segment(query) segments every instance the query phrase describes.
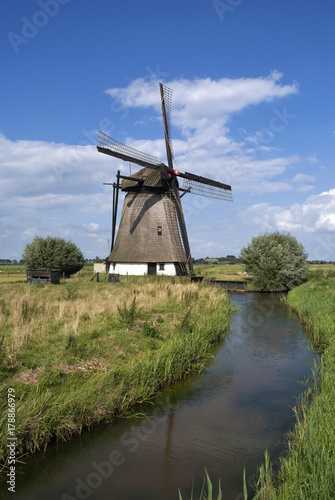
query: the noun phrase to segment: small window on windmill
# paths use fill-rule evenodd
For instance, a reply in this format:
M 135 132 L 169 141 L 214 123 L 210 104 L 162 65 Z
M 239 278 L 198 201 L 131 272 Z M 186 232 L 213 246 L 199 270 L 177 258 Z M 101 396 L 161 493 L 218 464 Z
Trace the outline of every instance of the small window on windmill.
M 159 271 L 164 271 L 165 269 L 165 264 L 159 264 Z
M 160 226 L 158 226 L 157 229 L 158 236 L 162 236 L 162 227 Z

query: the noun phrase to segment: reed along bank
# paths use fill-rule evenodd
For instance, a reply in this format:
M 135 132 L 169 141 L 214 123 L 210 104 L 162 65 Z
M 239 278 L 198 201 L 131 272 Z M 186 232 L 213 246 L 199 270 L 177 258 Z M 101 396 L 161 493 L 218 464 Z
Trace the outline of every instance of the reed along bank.
M 43 450 L 51 440 L 67 440 L 73 435 L 100 423 L 110 421 L 134 405 L 149 399 L 160 390 L 183 378 L 191 371 L 201 371 L 212 352 L 212 344 L 220 340 L 228 332 L 233 308 L 226 293 L 222 290 L 186 281 L 181 278 L 152 278 L 144 277 L 118 283 L 71 283 L 56 285 L 3 284 L 0 288 L 0 332 L 1 450 L 6 449 L 8 434 L 8 390 L 15 393 L 15 420 L 16 456 Z M 2 451 L 1 461 L 5 466 L 8 455 Z
M 321 364 L 314 371 L 314 388 L 306 392 L 299 401 L 295 409 L 296 415 L 296 425 L 289 437 L 287 455 L 282 459 L 279 476 L 274 476 L 271 471 L 271 465 L 267 455 L 265 464 L 261 469 L 258 492 L 254 499 L 273 500 L 305 500 L 309 499 L 328 500 L 335 498 L 335 474 L 334 470 L 335 458 L 335 307 L 335 272 L 317 272 L 311 274 L 309 281 L 289 292 L 286 299 L 288 304 L 298 315 L 309 331 L 313 344 L 322 350 Z

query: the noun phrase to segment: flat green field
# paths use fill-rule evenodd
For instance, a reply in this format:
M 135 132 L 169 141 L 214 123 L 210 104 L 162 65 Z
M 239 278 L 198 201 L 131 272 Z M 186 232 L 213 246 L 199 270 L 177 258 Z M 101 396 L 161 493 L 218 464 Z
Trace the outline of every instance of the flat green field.
M 25 266 L 15 265 L 17 266 L 0 265 L 0 283 L 5 283 L 22 281 L 26 281 L 26 268 Z
M 194 265 L 194 271 L 196 275 L 202 276 L 210 278 L 215 278 L 219 280 L 234 281 L 250 281 L 250 277 L 244 274 L 244 266 L 240 264 L 227 265 L 220 264 L 216 265 Z M 14 266 L 0 265 L 0 283 L 21 282 L 26 282 L 26 266 Z M 89 281 L 94 275 L 93 264 L 89 264 L 84 266 L 82 270 L 74 275 L 69 279 L 72 281 Z M 310 270 L 319 270 L 324 271 L 331 270 L 335 270 L 335 265 L 327 264 L 315 264 L 310 266 Z M 101 276 L 102 281 L 107 277 Z M 121 281 L 127 278 L 121 277 Z

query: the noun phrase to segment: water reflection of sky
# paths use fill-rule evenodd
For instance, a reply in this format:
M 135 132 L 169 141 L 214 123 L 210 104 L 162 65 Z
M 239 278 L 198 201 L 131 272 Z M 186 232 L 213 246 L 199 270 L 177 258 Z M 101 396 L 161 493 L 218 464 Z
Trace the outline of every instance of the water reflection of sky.
M 233 296 L 239 309 L 234 317 L 231 334 L 216 350 L 216 356 L 208 364 L 201 376 L 192 376 L 166 391 L 156 401 L 137 410 L 147 412 L 152 419 L 121 420 L 84 434 L 68 443 L 51 446 L 46 453 L 30 458 L 22 469 L 23 475 L 17 476 L 18 491 L 15 496 L 17 500 L 73 500 L 79 491 L 84 495 L 86 478 L 96 471 L 93 464 L 108 462 L 112 452 L 119 454 L 120 464 L 86 497 L 95 500 L 142 500 L 170 500 L 178 498 L 177 488 L 180 487 L 185 498 L 189 495 L 194 477 L 195 487 L 201 486 L 204 467 L 208 469 L 215 485 L 221 477 L 225 498 L 234 498 L 241 491 L 243 467 L 250 473 L 255 472 L 257 466 L 262 460 L 266 449 L 281 451 L 280 443 L 292 420 L 291 408 L 304 386 L 298 383 L 310 374 L 310 365 L 315 356 L 309 347 L 297 318 L 279 301 L 278 295 L 262 294 L 238 294 Z M 83 489 L 75 491 L 80 483 Z

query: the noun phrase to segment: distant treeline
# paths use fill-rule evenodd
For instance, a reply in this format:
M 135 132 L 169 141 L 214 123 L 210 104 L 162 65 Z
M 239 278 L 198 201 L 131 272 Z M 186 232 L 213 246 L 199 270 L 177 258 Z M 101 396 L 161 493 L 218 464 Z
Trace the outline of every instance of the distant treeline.
M 240 259 L 233 255 L 228 255 L 225 257 L 220 257 L 210 258 L 208 257 L 204 258 L 192 259 L 193 264 L 204 264 L 202 265 L 211 264 L 237 264 L 241 263 Z M 16 259 L 10 260 L 12 259 L 0 259 L 0 265 L 26 265 L 23 259 L 17 261 Z M 85 264 L 103 263 L 103 259 L 97 256 L 93 259 L 85 259 Z M 335 264 L 335 261 L 313 260 L 311 261 L 306 261 L 310 264 Z
M 10 260 L 12 259 L 0 259 L 0 265 L 25 265 L 25 261 L 22 259 L 19 261 L 15 260 L 17 259 Z M 103 261 L 103 259 L 97 257 L 93 259 L 85 259 L 84 262 L 86 264 L 102 263 Z
M 0 259 L 0 265 L 24 265 L 24 261 L 22 259 L 19 261 L 15 260 L 17 259 L 10 260 L 12 259 Z
M 308 261 L 307 260 L 308 264 L 327 264 L 334 265 L 335 263 L 335 261 L 331 261 L 317 260 L 311 260 L 313 261 Z

